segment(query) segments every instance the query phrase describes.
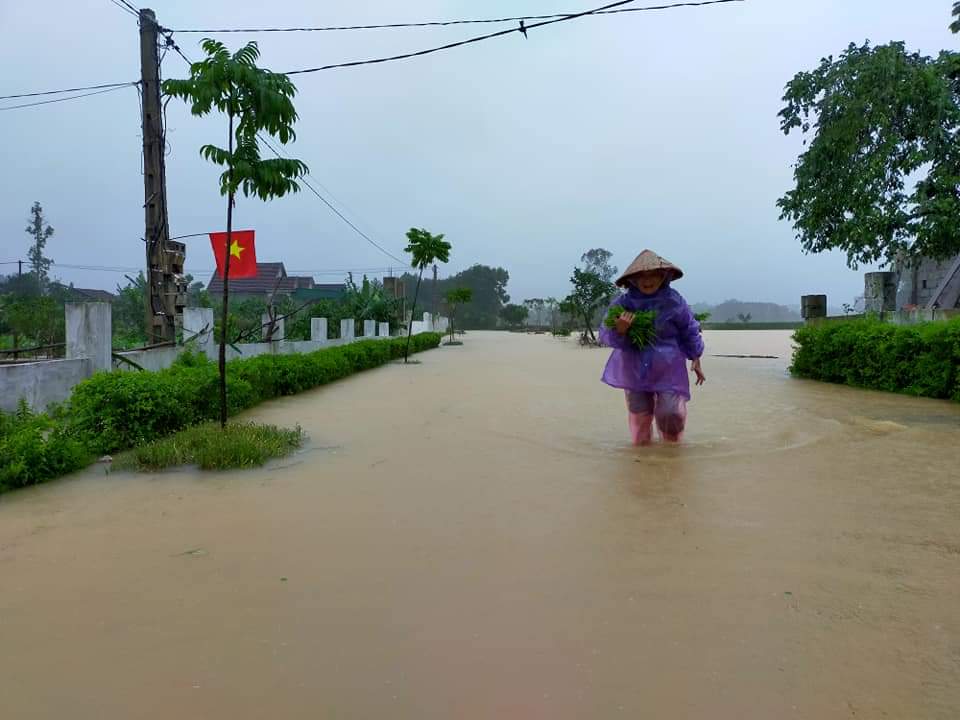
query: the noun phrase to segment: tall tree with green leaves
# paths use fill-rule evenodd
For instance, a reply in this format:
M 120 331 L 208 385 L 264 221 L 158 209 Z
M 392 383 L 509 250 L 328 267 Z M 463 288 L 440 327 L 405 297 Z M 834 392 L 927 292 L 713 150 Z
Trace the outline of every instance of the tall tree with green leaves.
M 449 320 L 450 342 L 453 342 L 455 337 L 455 320 L 457 308 L 472 301 L 473 295 L 472 289 L 463 287 L 452 289 L 446 293 L 445 298 L 446 303 L 449 308 Z
M 617 267 L 611 264 L 611 260 L 613 255 L 610 251 L 602 248 L 595 248 L 588 251 L 582 255 L 581 261 L 584 265 L 584 270 L 595 275 L 604 281 L 612 283 L 617 273 Z
M 575 268 L 570 280 L 573 286 L 573 290 L 560 305 L 561 310 L 582 323 L 582 340 L 584 344 L 597 345 L 594 328 L 599 322 L 599 314 L 615 294 L 616 289 L 612 282 L 605 279 L 595 272 L 580 268 Z
M 410 253 L 412 258 L 412 266 L 418 269 L 419 273 L 412 306 L 416 308 L 424 270 L 430 265 L 436 262 L 448 263 L 449 255 L 452 246 L 444 240 L 444 234 L 433 235 L 425 229 L 411 228 L 406 234 L 408 242 L 405 252 Z M 410 344 L 412 336 L 412 320 L 408 329 L 408 338 L 404 355 L 404 363 L 408 362 Z
M 529 315 L 529 310 L 525 305 L 511 304 L 507 304 L 500 310 L 500 317 L 510 328 L 521 328 L 526 321 Z
M 31 209 L 31 217 L 25 230 L 32 238 L 32 243 L 28 252 L 28 259 L 35 277 L 38 294 L 44 294 L 49 280 L 49 269 L 54 261 L 46 256 L 44 251 L 47 242 L 54 234 L 54 229 L 49 225 L 44 217 L 41 202 L 35 202 Z
M 163 93 L 190 102 L 193 116 L 206 116 L 215 110 L 228 116 L 228 148 L 207 144 L 200 148 L 201 156 L 225 169 L 220 177 L 220 192 L 227 198 L 226 221 L 226 248 L 223 272 L 222 315 L 218 363 L 220 378 L 220 421 L 223 428 L 227 420 L 226 367 L 225 351 L 228 325 L 228 292 L 235 197 L 238 192 L 266 201 L 299 191 L 297 180 L 307 174 L 308 167 L 299 160 L 283 158 L 261 159 L 258 135 L 267 132 L 283 145 L 295 139 L 294 124 L 298 117 L 292 100 L 297 90 L 286 75 L 258 67 L 259 49 L 254 41 L 232 54 L 219 42 L 207 38 L 201 43 L 207 58 L 191 65 L 189 78 L 182 80 L 168 80 L 163 83 Z
M 901 41 L 879 46 L 851 44 L 838 58 L 827 57 L 812 71 L 798 73 L 786 86 L 783 109 L 779 113 L 783 133 L 801 132 L 806 147 L 794 167 L 794 187 L 777 201 L 783 219 L 791 221 L 805 251 L 816 253 L 833 249 L 845 251 L 849 266 L 878 261 L 886 263 L 923 256 L 944 259 L 960 252 L 960 54 L 944 50 L 935 58 L 908 51 Z M 960 4 L 954 4 L 953 14 L 960 18 Z M 960 19 L 951 28 L 960 31 Z

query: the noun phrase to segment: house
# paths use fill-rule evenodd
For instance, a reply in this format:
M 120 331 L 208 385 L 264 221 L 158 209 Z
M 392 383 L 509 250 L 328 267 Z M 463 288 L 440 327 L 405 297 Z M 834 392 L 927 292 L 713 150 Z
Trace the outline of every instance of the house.
M 108 291 L 99 289 L 91 289 L 72 287 L 69 291 L 76 302 L 102 302 L 111 303 L 116 299 L 116 295 Z
M 960 308 L 960 254 L 953 258 L 941 261 L 934 260 L 930 258 L 922 258 L 914 265 L 904 265 L 897 268 L 898 280 L 896 295 L 897 307 L 914 306 L 925 308 L 940 308 L 947 309 Z
M 298 291 L 310 291 L 322 286 L 317 286 L 312 277 L 306 276 L 294 276 L 288 275 L 282 262 L 257 263 L 257 273 L 256 277 L 238 279 L 230 279 L 229 288 L 231 297 L 244 298 L 259 298 L 267 301 L 271 296 L 292 296 Z M 223 280 L 218 274 L 214 274 L 207 287 L 208 292 L 214 297 L 221 295 L 223 290 Z

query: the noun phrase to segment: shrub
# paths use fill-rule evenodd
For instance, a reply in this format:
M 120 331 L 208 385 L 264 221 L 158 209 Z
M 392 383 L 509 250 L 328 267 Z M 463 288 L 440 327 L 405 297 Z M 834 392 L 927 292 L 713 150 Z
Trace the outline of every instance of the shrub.
M 899 326 L 870 319 L 815 324 L 799 328 L 794 335 L 796 345 L 791 370 L 795 376 L 872 389 L 960 401 L 960 318 L 945 322 L 936 322 Z
M 217 366 L 202 354 L 186 352 L 170 368 L 157 372 L 118 372 L 97 374 L 76 386 L 68 404 L 53 409 L 47 414 L 32 414 L 24 403 L 15 414 L 0 413 L 0 492 L 30 485 L 83 468 L 97 456 L 139 446 L 173 434 L 185 428 L 219 418 Z M 363 341 L 302 354 L 265 355 L 228 362 L 228 410 L 232 416 L 269 398 L 297 393 L 403 357 L 405 338 Z M 204 467 L 235 467 L 257 463 L 258 458 L 273 457 L 277 438 L 293 431 L 278 431 L 268 443 L 269 432 L 249 435 L 253 443 L 241 443 L 232 435 L 221 442 L 192 445 L 190 460 Z M 142 454 L 146 466 L 148 458 L 176 457 L 180 442 L 172 437 L 171 444 L 153 446 Z M 413 336 L 411 350 L 417 352 L 439 346 L 442 336 L 432 332 Z M 188 435 L 187 439 L 207 438 L 207 432 L 198 430 L 198 435 Z
M 0 492 L 39 483 L 49 478 L 69 473 L 86 466 L 93 458 L 82 443 L 65 435 L 62 429 L 46 414 L 32 414 L 23 403 L 16 414 L 0 414 Z
M 201 354 L 185 353 L 170 368 L 158 372 L 97 374 L 76 387 L 70 400 L 69 425 L 72 434 L 86 443 L 96 454 L 111 453 L 148 442 L 195 424 L 219 417 L 217 365 Z M 363 341 L 302 354 L 266 355 L 233 360 L 227 364 L 228 411 L 231 416 L 268 399 L 297 393 L 341 379 L 353 373 L 381 365 L 403 355 L 403 339 Z M 413 337 L 412 349 L 417 352 L 440 345 L 441 335 L 425 333 Z

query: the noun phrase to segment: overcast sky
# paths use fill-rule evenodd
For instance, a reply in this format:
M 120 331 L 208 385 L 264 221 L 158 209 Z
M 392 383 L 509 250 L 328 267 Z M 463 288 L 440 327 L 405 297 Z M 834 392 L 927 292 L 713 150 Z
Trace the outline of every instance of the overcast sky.
M 749 0 L 736 4 L 586 18 L 500 38 L 418 59 L 297 76 L 298 142 L 287 152 L 307 162 L 316 181 L 357 225 L 399 257 L 411 225 L 445 233 L 454 246 L 448 273 L 482 262 L 508 269 L 512 299 L 565 295 L 571 270 L 586 249 L 605 246 L 621 268 L 647 246 L 682 266 L 688 274 L 678 287 L 691 302 L 734 298 L 796 304 L 803 293 L 826 292 L 835 306 L 862 293 L 861 271 L 848 270 L 842 255 L 804 256 L 790 226 L 779 220 L 775 201 L 788 187 L 801 139 L 781 135 L 777 116 L 784 85 L 798 70 L 812 69 L 823 55 L 839 53 L 849 42 L 901 40 L 927 54 L 955 44 L 946 0 Z M 58 263 L 139 267 L 144 259 L 139 98 L 134 88 L 74 101 L 0 113 L 0 262 L 25 258 L 30 238 L 23 232 L 32 202 L 40 200 L 55 231 L 47 252 Z M 139 79 L 137 21 L 106 0 L 35 4 L 0 0 L 0 24 L 7 30 L 0 48 L 0 95 Z M 601 0 L 355 0 L 340 2 L 204 0 L 154 1 L 159 23 L 175 29 L 372 23 L 569 11 L 601 5 Z M 257 229 L 257 257 L 297 271 L 385 268 L 395 264 L 348 228 L 310 192 L 266 203 L 240 198 L 235 214 L 237 227 Z M 198 158 L 200 144 L 225 140 L 225 118 L 194 119 L 177 100 L 168 107 L 168 185 L 171 235 L 224 229 L 225 202 L 218 196 L 218 170 Z M 493 25 L 448 28 L 217 36 L 234 48 L 249 39 L 259 40 L 264 66 L 281 71 L 409 51 L 489 32 Z M 54 268 L 54 275 L 83 287 L 114 289 L 122 273 Z M 214 259 L 205 237 L 188 244 L 187 270 L 207 280 Z M 184 77 L 186 64 L 171 52 L 162 64 L 166 77 Z M 199 34 L 175 36 L 188 56 L 200 57 Z

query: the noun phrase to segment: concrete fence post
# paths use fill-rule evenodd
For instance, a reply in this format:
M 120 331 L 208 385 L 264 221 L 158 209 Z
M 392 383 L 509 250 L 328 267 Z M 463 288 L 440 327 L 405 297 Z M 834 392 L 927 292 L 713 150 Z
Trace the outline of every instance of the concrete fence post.
M 423 312 L 423 332 L 433 332 L 433 316 L 428 312 Z
M 91 303 L 69 303 L 65 305 L 66 359 L 90 358 L 94 372 L 101 371 L 112 371 L 112 316 L 110 303 L 93 302 Z
M 341 319 L 341 325 L 340 336 L 342 340 L 351 341 L 355 338 L 355 320 L 351 318 L 347 319 Z
M 827 316 L 827 295 L 806 295 L 801 297 L 801 315 L 803 319 L 809 323 L 814 322 Z
M 376 320 L 364 320 L 363 333 L 364 338 L 376 337 Z
M 324 317 L 325 318 L 311 318 L 311 340 L 315 342 L 321 342 L 326 343 L 328 340 L 328 319 Z
M 390 333 L 390 327 L 389 322 L 382 322 L 378 324 L 378 335 L 382 337 L 389 337 Z
M 879 313 L 896 310 L 897 294 L 897 274 L 893 272 L 873 272 L 864 274 L 864 310 L 868 313 Z
M 212 308 L 186 307 L 183 310 L 183 326 L 184 342 L 190 341 L 189 346 L 212 357 L 215 344 L 213 340 L 214 334 L 214 312 Z

